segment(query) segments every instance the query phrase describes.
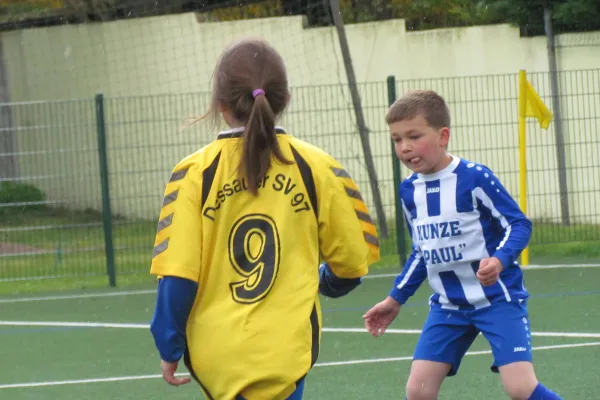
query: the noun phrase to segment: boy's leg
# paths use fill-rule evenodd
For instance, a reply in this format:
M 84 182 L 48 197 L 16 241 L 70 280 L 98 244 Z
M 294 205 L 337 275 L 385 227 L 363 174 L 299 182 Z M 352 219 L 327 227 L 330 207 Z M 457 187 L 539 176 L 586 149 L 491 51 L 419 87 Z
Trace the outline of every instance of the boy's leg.
M 561 397 L 541 384 L 536 378 L 532 362 L 513 362 L 499 367 L 499 371 L 505 390 L 510 397 L 514 400 L 561 400 Z M 531 388 L 533 385 L 533 391 Z
M 473 313 L 473 323 L 483 334 L 491 345 L 494 361 L 491 369 L 495 372 L 499 372 L 506 392 L 513 400 L 557 400 L 561 398 L 547 389 L 537 381 L 532 361 L 531 333 L 526 301 L 521 302 L 508 302 L 495 303 L 486 308 L 478 310 Z
M 405 400 L 436 400 L 443 381 L 452 368 L 452 364 L 439 362 L 423 360 L 413 360 L 409 377 L 406 387 L 406 395 Z
M 478 334 L 478 330 L 471 325 L 468 315 L 460 311 L 442 309 L 435 304 L 431 309 L 418 341 L 413 358 L 411 370 L 406 389 L 408 400 L 433 400 L 437 399 L 441 385 L 446 376 L 452 376 L 456 374 L 464 355 Z

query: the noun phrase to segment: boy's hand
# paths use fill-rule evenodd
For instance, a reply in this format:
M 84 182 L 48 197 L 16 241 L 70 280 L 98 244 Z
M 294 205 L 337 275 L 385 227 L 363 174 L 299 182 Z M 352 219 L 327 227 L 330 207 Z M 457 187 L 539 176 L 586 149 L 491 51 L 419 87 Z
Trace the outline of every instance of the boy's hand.
M 476 275 L 479 280 L 483 286 L 490 286 L 494 284 L 498 281 L 499 274 L 504 269 L 499 259 L 494 257 L 482 259 L 480 262 L 479 268 Z
M 386 299 L 372 307 L 363 317 L 365 321 L 365 327 L 373 336 L 377 337 L 383 335 L 385 331 L 398 314 L 401 308 L 400 303 L 388 296 Z
M 174 386 L 178 386 L 189 383 L 192 380 L 189 378 L 179 378 L 174 376 L 178 366 L 178 362 L 168 362 L 161 359 L 161 366 L 163 379 L 169 384 Z

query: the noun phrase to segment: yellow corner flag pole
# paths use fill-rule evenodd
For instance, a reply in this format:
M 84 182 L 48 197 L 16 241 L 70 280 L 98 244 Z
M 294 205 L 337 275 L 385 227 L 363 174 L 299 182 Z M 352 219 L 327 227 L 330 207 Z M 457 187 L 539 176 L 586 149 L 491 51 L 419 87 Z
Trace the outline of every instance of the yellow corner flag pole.
M 525 70 L 520 70 L 519 77 L 519 163 L 520 167 L 519 176 L 519 194 L 520 206 L 523 213 L 527 215 L 527 178 L 526 147 L 526 117 L 533 117 L 537 118 L 540 125 L 543 129 L 547 129 L 554 115 L 548 109 L 539 96 L 527 78 Z M 525 266 L 529 265 L 529 247 L 522 252 L 521 259 L 521 263 Z
M 526 169 L 526 118 L 525 114 L 526 108 L 526 84 L 527 80 L 525 70 L 521 70 L 519 74 L 519 194 L 520 206 L 523 213 L 527 216 L 527 200 L 526 189 L 527 191 L 526 178 L 527 174 Z M 521 261 L 522 265 L 529 265 L 529 249 L 528 247 L 523 250 L 521 257 Z

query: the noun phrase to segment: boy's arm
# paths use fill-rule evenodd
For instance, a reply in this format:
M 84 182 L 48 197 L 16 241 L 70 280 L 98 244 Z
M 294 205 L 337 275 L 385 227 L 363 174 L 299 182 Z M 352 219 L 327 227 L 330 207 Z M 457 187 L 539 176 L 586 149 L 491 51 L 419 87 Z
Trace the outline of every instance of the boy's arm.
M 413 243 L 411 254 L 403 268 L 401 273 L 395 280 L 393 288 L 388 295 L 401 304 L 405 304 L 408 299 L 413 295 L 427 277 L 427 271 L 426 264 L 421 252 L 417 246 Z M 405 216 L 410 237 L 413 238 L 412 219 L 410 212 L 406 208 L 404 201 L 402 201 L 402 206 Z
M 368 273 L 368 266 L 379 260 L 379 243 L 376 228 L 357 186 L 348 173 L 339 164 L 332 162 L 327 172 L 328 176 L 321 183 L 322 201 L 319 210 L 319 238 L 321 255 L 326 264 L 320 268 L 320 282 L 319 289 L 322 294 L 327 296 L 336 297 L 346 294 L 360 284 L 360 278 Z
M 403 305 L 417 290 L 427 277 L 427 270 L 425 262 L 420 251 L 413 246 L 413 250 L 400 275 L 394 280 L 394 286 L 388 295 L 399 303 Z
M 367 330 L 374 336 L 381 336 L 397 316 L 402 306 L 416 291 L 427 277 L 427 270 L 425 261 L 417 244 L 413 242 L 411 254 L 398 277 L 394 280 L 394 286 L 385 299 L 374 306 L 363 316 Z M 413 225 L 412 216 L 406 206 L 404 199 L 402 199 L 402 208 L 404 212 L 409 233 L 412 241 L 413 239 Z M 400 185 L 400 197 L 407 192 L 402 189 L 406 181 Z
M 531 222 L 523 213 L 516 202 L 490 169 L 482 166 L 482 170 L 477 175 L 477 186 L 474 190 L 474 194 L 500 223 L 504 230 L 505 234 L 503 239 L 492 256 L 498 258 L 504 268 L 512 267 L 520 254 L 527 246 L 531 236 L 532 230 L 532 226 Z

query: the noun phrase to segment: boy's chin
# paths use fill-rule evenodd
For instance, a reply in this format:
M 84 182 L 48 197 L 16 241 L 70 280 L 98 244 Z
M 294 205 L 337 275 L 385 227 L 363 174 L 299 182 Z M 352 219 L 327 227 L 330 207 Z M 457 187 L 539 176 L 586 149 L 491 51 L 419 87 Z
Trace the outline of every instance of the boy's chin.
M 430 168 L 427 166 L 422 164 L 418 165 L 415 166 L 415 165 L 408 163 L 403 163 L 406 167 L 414 173 L 426 174 L 431 168 Z

